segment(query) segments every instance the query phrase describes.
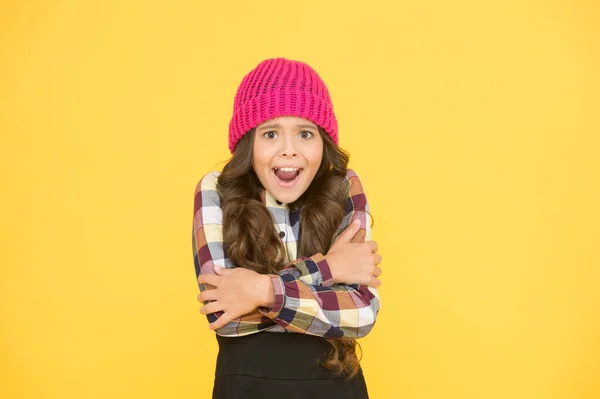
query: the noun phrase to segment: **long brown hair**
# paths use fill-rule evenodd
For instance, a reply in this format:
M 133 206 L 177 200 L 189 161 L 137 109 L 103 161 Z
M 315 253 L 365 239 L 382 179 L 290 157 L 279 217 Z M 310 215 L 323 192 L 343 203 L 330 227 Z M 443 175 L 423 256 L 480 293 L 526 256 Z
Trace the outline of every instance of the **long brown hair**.
M 285 265 L 285 248 L 275 229 L 272 215 L 261 201 L 260 191 L 263 187 L 252 167 L 255 129 L 252 129 L 240 139 L 231 159 L 227 162 L 218 178 L 217 186 L 221 199 L 223 218 L 223 228 L 224 248 L 229 258 L 235 266 L 244 267 L 262 274 L 277 274 Z M 290 210 L 300 210 L 301 233 L 299 240 L 298 256 L 309 256 L 319 253 L 326 254 L 332 245 L 335 233 L 345 213 L 344 208 L 348 187 L 345 182 L 349 158 L 349 154 L 331 141 L 328 134 L 318 126 L 319 132 L 323 139 L 323 156 L 320 167 L 307 190 L 294 202 L 288 205 Z M 321 365 L 337 374 L 344 374 L 348 380 L 359 372 L 359 360 L 356 353 L 357 340 L 349 338 L 325 338 L 332 347 Z

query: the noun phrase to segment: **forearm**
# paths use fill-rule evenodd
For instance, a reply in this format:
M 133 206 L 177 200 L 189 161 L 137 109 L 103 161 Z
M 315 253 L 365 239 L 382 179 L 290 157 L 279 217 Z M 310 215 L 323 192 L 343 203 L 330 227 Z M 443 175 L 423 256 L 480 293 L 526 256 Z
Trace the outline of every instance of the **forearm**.
M 354 338 L 360 338 L 369 333 L 374 325 L 380 305 L 377 289 L 361 285 L 348 285 L 338 284 L 328 287 L 310 286 L 301 281 L 290 276 L 281 276 L 273 274 L 270 277 L 275 296 L 274 304 L 270 307 L 258 307 L 261 313 L 279 325 L 290 331 L 329 338 L 343 337 Z
M 325 277 L 329 284 L 331 279 L 328 265 L 320 253 L 310 257 L 304 257 L 288 264 L 285 269 L 281 270 L 279 274 L 267 275 L 260 274 L 260 284 L 248 282 L 254 290 L 257 308 L 231 321 L 225 325 L 215 330 L 218 335 L 231 337 L 246 335 L 274 328 L 279 326 L 258 309 L 261 308 L 267 312 L 271 309 L 280 307 L 283 293 L 279 281 L 283 275 L 289 281 L 297 281 L 307 284 L 314 281 L 322 284 Z M 214 323 L 223 315 L 224 311 L 207 314 L 208 323 Z M 198 256 L 195 257 L 197 277 L 202 273 Z M 207 287 L 200 283 L 200 291 L 204 291 Z M 204 301 L 205 306 L 210 302 Z M 278 278 L 273 282 L 273 277 Z
M 333 275 L 333 271 L 326 259 L 320 252 L 310 257 L 302 257 L 292 262 L 288 263 L 285 268 L 278 272 L 279 277 L 287 276 L 286 278 L 300 281 L 309 286 L 319 286 L 328 287 L 340 282 L 335 280 Z M 264 293 L 260 297 L 261 306 L 268 308 L 272 308 L 276 301 L 276 289 L 279 285 L 277 279 L 272 278 L 278 275 L 264 275 L 263 282 L 261 286 Z
M 261 275 L 263 283 L 261 285 L 261 291 L 263 292 L 258 292 L 260 298 L 259 302 L 260 306 L 267 308 L 271 308 L 275 305 L 276 299 L 275 291 L 273 282 L 270 275 Z
M 283 269 L 277 273 L 281 276 L 291 276 L 309 285 L 318 286 L 330 286 L 334 284 L 332 272 L 328 263 L 324 261 L 326 257 L 320 253 L 316 253 L 316 254 L 299 258 L 287 264 Z

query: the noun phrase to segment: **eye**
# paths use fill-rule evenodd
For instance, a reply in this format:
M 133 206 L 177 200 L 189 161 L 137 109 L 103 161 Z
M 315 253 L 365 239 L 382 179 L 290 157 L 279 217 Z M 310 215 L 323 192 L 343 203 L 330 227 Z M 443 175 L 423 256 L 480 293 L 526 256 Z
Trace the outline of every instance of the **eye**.
M 300 132 L 300 136 L 303 138 L 307 139 L 313 137 L 314 135 L 315 134 L 311 132 L 306 130 L 304 130 Z
M 274 131 L 270 131 L 263 133 L 263 136 L 270 139 L 275 138 L 277 135 L 278 134 Z

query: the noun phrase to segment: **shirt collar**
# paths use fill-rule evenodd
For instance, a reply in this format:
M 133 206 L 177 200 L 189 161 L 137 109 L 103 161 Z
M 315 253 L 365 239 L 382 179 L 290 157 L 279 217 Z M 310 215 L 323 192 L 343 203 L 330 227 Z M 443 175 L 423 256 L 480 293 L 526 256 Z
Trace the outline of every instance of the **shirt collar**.
M 284 203 L 280 203 L 273 197 L 271 193 L 267 190 L 263 188 L 261 191 L 261 197 L 263 201 L 263 202 L 267 207 L 274 208 L 278 208 L 288 210 L 288 204 Z

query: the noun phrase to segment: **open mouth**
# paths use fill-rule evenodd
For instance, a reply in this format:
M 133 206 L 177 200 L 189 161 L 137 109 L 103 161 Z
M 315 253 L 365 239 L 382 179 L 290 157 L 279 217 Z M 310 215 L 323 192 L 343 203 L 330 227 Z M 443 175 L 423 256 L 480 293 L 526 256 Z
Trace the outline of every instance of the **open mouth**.
M 300 176 L 303 172 L 303 168 L 287 167 L 282 167 L 278 168 L 273 168 L 272 171 L 276 181 L 281 187 L 288 188 L 293 187 L 299 180 Z

